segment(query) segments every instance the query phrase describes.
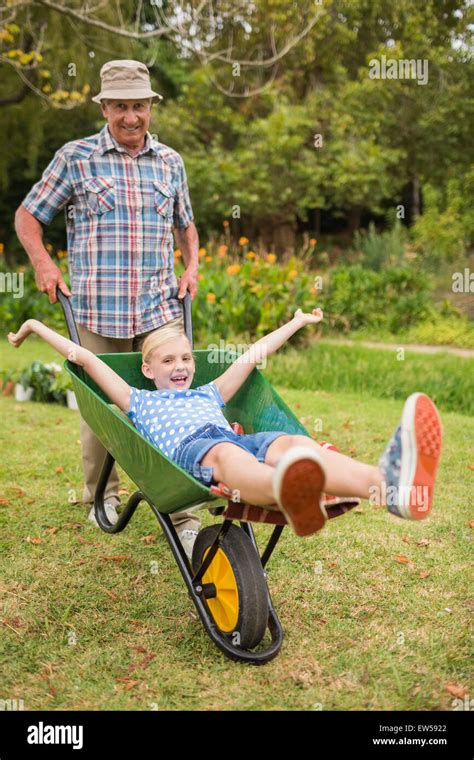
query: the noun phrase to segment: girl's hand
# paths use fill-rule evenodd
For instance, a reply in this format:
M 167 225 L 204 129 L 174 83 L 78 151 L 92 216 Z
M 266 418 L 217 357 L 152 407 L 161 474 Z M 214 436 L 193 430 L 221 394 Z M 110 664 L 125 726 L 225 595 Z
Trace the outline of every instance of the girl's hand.
M 319 308 L 314 308 L 311 313 L 305 313 L 300 309 L 297 310 L 294 315 L 294 318 L 300 322 L 302 326 L 309 324 L 315 324 L 321 322 L 323 319 L 323 311 Z
M 16 348 L 18 348 L 30 333 L 33 332 L 31 325 L 31 320 L 26 320 L 28 321 L 24 322 L 17 333 L 11 332 L 7 335 L 10 344 Z

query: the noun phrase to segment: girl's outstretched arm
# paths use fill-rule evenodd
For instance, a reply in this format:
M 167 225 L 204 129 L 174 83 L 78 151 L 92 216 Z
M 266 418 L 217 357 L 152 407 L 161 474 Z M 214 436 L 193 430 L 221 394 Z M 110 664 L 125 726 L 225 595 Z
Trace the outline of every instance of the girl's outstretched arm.
M 249 349 L 237 359 L 233 363 L 227 370 L 214 381 L 220 392 L 225 403 L 233 397 L 255 367 L 265 361 L 267 356 L 279 349 L 293 334 L 306 325 L 319 323 L 323 318 L 322 309 L 316 308 L 310 313 L 303 313 L 301 309 L 297 310 L 292 320 L 252 344 Z
M 113 402 L 128 414 L 130 407 L 130 387 L 119 375 L 88 349 L 80 346 L 51 329 L 38 320 L 30 319 L 24 322 L 17 333 L 10 332 L 7 337 L 11 345 L 18 348 L 30 333 L 36 333 L 70 361 L 83 367 L 90 376 L 101 388 Z

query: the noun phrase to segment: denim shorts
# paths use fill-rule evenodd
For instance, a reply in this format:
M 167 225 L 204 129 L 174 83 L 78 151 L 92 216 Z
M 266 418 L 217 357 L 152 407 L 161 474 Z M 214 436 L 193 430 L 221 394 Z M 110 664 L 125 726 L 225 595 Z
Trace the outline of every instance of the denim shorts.
M 254 455 L 257 460 L 263 463 L 269 445 L 277 438 L 288 433 L 280 431 L 266 431 L 253 434 L 238 435 L 232 431 L 217 426 L 212 423 L 208 423 L 197 431 L 184 439 L 178 446 L 173 455 L 173 460 L 181 467 L 207 486 L 217 483 L 213 477 L 213 467 L 201 466 L 201 462 L 206 453 L 217 443 L 230 442 Z

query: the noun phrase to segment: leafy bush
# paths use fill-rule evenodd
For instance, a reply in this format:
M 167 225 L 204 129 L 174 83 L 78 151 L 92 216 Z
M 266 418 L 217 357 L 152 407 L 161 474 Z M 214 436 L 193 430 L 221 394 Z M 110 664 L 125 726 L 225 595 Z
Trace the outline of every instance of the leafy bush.
M 429 265 L 434 267 L 442 261 L 453 261 L 465 255 L 474 242 L 474 213 L 472 201 L 474 193 L 474 168 L 462 179 L 452 179 L 448 182 L 445 194 L 430 185 L 424 186 L 424 213 L 417 218 L 413 227 L 413 236 L 418 248 L 422 253 L 424 261 Z
M 43 322 L 52 328 L 63 333 L 67 332 L 62 310 L 60 303 L 50 304 L 47 295 L 39 291 L 36 285 L 34 269 L 30 267 L 21 266 L 16 269 L 16 275 L 21 274 L 23 279 L 22 292 L 21 297 L 12 292 L 0 292 L 0 331 L 7 333 L 11 331 L 17 331 L 21 324 L 28 319 L 35 318 Z M 0 278 L 4 283 L 9 282 L 4 277 L 14 273 L 4 262 L 0 262 Z M 65 280 L 69 286 L 69 278 L 67 274 L 65 264 L 62 269 Z
M 298 308 L 309 311 L 317 305 L 325 310 L 325 329 L 346 332 L 367 328 L 398 333 L 433 317 L 431 278 L 411 262 L 402 244 L 405 233 L 395 224 L 393 229 L 379 236 L 372 227 L 364 239 L 363 260 L 359 263 L 327 267 L 321 272 L 310 269 L 316 243 L 313 239 L 305 242 L 298 254 L 279 259 L 272 253 L 249 251 L 249 240 L 243 237 L 233 247 L 213 241 L 199 252 L 201 263 L 199 275 L 200 287 L 193 305 L 193 330 L 197 345 L 228 339 L 250 342 L 273 330 L 291 317 Z M 15 298 L 13 293 L 6 293 L 0 300 L 0 331 L 17 330 L 23 321 L 33 316 L 63 334 L 67 333 L 60 304 L 50 305 L 46 296 L 37 291 L 33 270 L 20 267 L 24 275 L 24 293 L 22 298 Z M 295 344 L 306 342 L 306 336 L 302 330 L 290 340 Z M 176 274 L 180 275 L 182 257 L 180 251 L 175 251 Z M 65 262 L 59 262 L 65 274 Z M 395 266 L 395 259 L 404 261 Z
M 221 255 L 205 256 L 202 269 L 199 275 L 200 288 L 193 304 L 193 326 L 197 343 L 229 338 L 241 338 L 247 341 L 273 330 L 284 321 L 289 319 L 298 308 L 309 310 L 315 307 L 317 291 L 313 286 L 313 275 L 305 269 L 305 261 L 292 257 L 283 262 L 277 263 L 274 254 L 259 256 L 252 251 L 230 259 L 221 245 Z
M 406 229 L 397 218 L 394 224 L 388 229 L 378 233 L 374 224 L 370 223 L 367 231 L 356 231 L 354 238 L 354 250 L 360 254 L 360 264 L 365 267 L 378 272 L 385 266 L 399 266 L 410 253 L 410 248 L 407 249 L 409 234 Z
M 346 332 L 364 327 L 377 327 L 386 328 L 395 333 L 426 318 L 430 312 L 430 281 L 425 274 L 406 267 L 401 267 L 375 272 L 356 264 L 356 266 L 340 266 L 331 271 L 327 294 L 323 290 L 322 305 L 331 326 Z
M 56 375 L 51 385 L 51 391 L 58 393 L 65 397 L 66 392 L 69 390 L 73 391 L 73 385 L 71 377 L 69 373 L 62 367 L 60 371 Z
M 23 389 L 33 388 L 32 400 L 42 402 L 52 402 L 65 403 L 66 399 L 65 390 L 57 379 L 63 371 L 60 366 L 54 363 L 45 364 L 39 361 L 34 361 L 31 366 L 12 373 L 11 378 L 16 382 L 22 385 Z
M 403 340 L 409 343 L 419 343 L 433 345 L 451 345 L 461 348 L 474 349 L 474 324 L 464 317 L 452 315 L 443 317 L 433 309 L 431 318 L 416 325 L 411 326 L 403 336 Z

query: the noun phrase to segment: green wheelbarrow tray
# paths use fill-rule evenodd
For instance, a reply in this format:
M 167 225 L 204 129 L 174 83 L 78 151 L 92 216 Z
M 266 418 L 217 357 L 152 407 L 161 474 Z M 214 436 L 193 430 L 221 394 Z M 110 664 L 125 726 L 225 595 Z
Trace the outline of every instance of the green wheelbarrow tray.
M 154 503 L 160 512 L 167 514 L 184 510 L 199 504 L 218 499 L 212 492 L 166 456 L 137 430 L 127 416 L 111 403 L 107 396 L 93 380 L 77 365 L 66 361 L 64 366 L 71 376 L 81 415 L 104 446 L 127 474 Z M 254 369 L 244 384 L 222 411 L 229 423 L 239 422 L 247 434 L 274 430 L 308 435 L 306 430 L 258 370 Z M 156 390 L 156 386 L 141 373 L 142 358 L 140 353 L 98 354 L 98 356 L 130 385 L 140 389 Z M 233 360 L 226 352 L 221 352 L 218 363 L 210 362 L 216 358 L 216 352 L 211 350 L 193 350 L 196 367 L 192 388 L 198 387 L 210 382 L 223 373 Z
M 228 657 L 235 661 L 256 664 L 266 663 L 278 654 L 283 640 L 283 630 L 272 604 L 265 568 L 286 524 L 281 512 L 232 501 L 222 484 L 208 488 L 167 457 L 138 431 L 124 412 L 116 407 L 82 367 L 67 360 L 64 365 L 71 376 L 81 415 L 107 451 L 94 498 L 95 515 L 100 528 L 107 533 L 118 533 L 125 528 L 141 501 L 147 502 L 159 522 L 205 630 L 215 645 Z M 305 429 L 258 369 L 254 369 L 240 389 L 222 410 L 230 424 L 238 423 L 246 434 L 272 430 L 308 435 Z M 169 514 L 194 508 L 207 508 L 214 515 L 223 517 L 222 522 L 205 527 L 198 533 L 190 563 Z M 114 525 L 108 520 L 104 504 L 104 494 L 115 460 L 139 488 L 130 497 Z M 155 390 L 156 386 L 141 373 L 141 353 L 99 354 L 101 359 L 130 385 L 142 389 Z M 196 366 L 193 388 L 212 381 L 222 373 L 234 358 L 224 351 L 193 350 Z M 71 340 L 80 342 L 69 299 L 57 287 L 57 297 L 62 306 Z M 263 522 L 273 525 L 273 530 L 261 556 L 252 527 L 251 522 Z M 327 517 L 337 517 L 358 504 L 359 499 L 336 500 Z M 191 300 L 188 292 L 183 300 L 185 332 L 192 346 Z M 263 642 L 268 628 L 271 642 Z

